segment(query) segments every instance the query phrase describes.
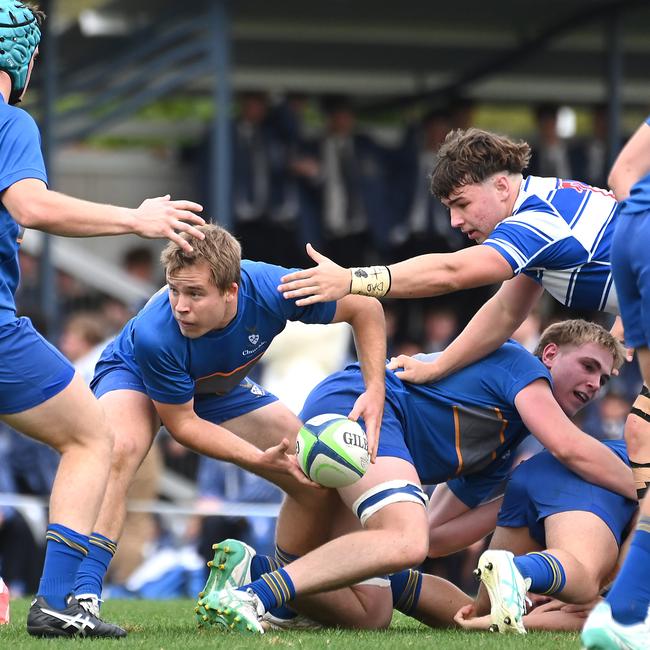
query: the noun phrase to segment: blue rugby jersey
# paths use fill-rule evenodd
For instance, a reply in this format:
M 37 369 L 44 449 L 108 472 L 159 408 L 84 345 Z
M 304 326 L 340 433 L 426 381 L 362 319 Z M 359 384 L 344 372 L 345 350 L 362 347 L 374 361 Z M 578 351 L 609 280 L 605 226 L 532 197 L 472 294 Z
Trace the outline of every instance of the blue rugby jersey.
M 20 108 L 8 105 L 0 99 L 0 193 L 18 181 L 28 178 L 35 178 L 47 183 L 47 177 L 40 145 L 40 135 L 37 127 L 30 115 Z M 18 250 L 22 236 L 22 229 L 0 202 L 0 326 L 16 319 L 16 310 L 14 297 L 19 280 Z
M 116 339 L 107 346 L 99 361 L 120 360 L 136 374 L 140 376 L 151 398 L 161 403 L 178 404 L 186 403 L 194 397 L 226 394 L 241 382 L 267 349 L 274 337 L 284 329 L 288 320 L 325 324 L 330 323 L 336 311 L 336 302 L 319 303 L 308 307 L 297 307 L 294 300 L 285 300 L 277 290 L 281 277 L 292 270 L 264 263 L 244 260 L 241 266 L 241 281 L 238 294 L 237 316 L 223 329 L 211 331 L 196 339 L 184 338 L 172 313 L 167 288 L 163 287 L 123 329 Z
M 611 273 L 610 258 L 610 246 L 616 220 L 618 204 L 611 192 L 584 184 L 577 181 L 530 176 L 524 179 L 511 216 L 499 223 L 484 244 L 497 249 L 510 264 L 515 275 L 524 273 L 538 282 L 561 303 L 569 307 L 618 313 L 618 303 Z
M 625 213 L 629 215 L 644 213 L 650 210 L 650 174 L 648 174 L 634 184 L 630 191 L 630 195 L 621 205 L 621 209 L 624 209 Z M 646 120 L 646 124 L 650 127 L 650 115 Z
M 404 425 L 404 438 L 422 482 L 432 484 L 443 482 L 454 477 L 488 471 L 501 467 L 509 454 L 529 433 L 515 407 L 515 398 L 520 391 L 535 380 L 542 378 L 551 383 L 551 375 L 543 363 L 511 339 L 488 356 L 438 381 L 425 384 L 414 384 L 400 381 L 391 371 L 387 372 L 386 399 L 397 407 Z M 425 360 L 433 355 L 416 355 Z

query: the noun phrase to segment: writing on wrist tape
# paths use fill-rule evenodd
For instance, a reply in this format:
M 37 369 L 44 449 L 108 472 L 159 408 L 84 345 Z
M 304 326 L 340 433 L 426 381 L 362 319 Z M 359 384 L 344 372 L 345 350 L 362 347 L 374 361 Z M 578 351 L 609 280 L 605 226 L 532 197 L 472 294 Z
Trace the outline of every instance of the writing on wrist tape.
M 389 291 L 391 284 L 391 275 L 388 266 L 372 266 L 368 267 L 354 267 L 350 268 L 351 274 L 350 294 L 369 296 L 379 298 L 385 296 Z

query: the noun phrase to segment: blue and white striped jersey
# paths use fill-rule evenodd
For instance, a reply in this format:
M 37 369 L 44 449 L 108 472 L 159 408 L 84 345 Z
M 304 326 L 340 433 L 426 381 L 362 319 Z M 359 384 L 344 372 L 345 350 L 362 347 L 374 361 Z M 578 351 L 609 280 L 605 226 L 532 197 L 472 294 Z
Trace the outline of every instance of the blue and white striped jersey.
M 611 192 L 584 184 L 577 181 L 530 176 L 524 179 L 511 216 L 499 223 L 484 244 L 497 249 L 510 264 L 515 275 L 523 272 L 538 282 L 561 303 L 569 307 L 618 313 L 618 302 L 611 274 L 610 257 L 610 246 L 616 220 L 618 204 Z

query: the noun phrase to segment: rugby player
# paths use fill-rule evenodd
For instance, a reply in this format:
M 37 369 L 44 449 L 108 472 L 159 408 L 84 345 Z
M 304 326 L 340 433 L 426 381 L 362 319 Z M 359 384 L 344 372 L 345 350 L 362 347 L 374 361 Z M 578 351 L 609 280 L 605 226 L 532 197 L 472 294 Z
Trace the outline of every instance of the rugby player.
M 345 415 L 367 422 L 371 455 L 375 455 L 384 401 L 385 323 L 380 302 L 354 296 L 304 309 L 282 298 L 275 289 L 286 268 L 241 259 L 241 245 L 228 231 L 214 224 L 198 228 L 205 238 L 196 242 L 190 254 L 173 242 L 161 254 L 168 282 L 105 348 L 96 366 L 91 387 L 103 407 L 116 436 L 109 481 L 90 542 L 89 553 L 79 568 L 75 588 L 76 598 L 98 612 L 103 580 L 123 527 L 126 510 L 126 494 L 134 474 L 147 453 L 162 422 L 175 440 L 198 453 L 237 464 L 281 486 L 288 494 L 279 517 L 286 535 L 293 530 L 289 547 L 297 554 L 306 550 L 297 533 L 303 531 L 310 544 L 324 522 L 321 511 L 336 494 L 316 487 L 301 472 L 294 455 L 285 453 L 294 447 L 301 422 L 288 408 L 247 376 L 289 320 L 316 323 L 348 322 L 353 328 L 365 385 Z M 285 543 L 280 532 L 277 543 Z
M 62 455 L 51 494 L 44 567 L 36 598 L 28 613 L 27 632 L 37 636 L 123 636 L 123 629 L 105 623 L 85 610 L 71 594 L 77 568 L 88 551 L 88 537 L 98 513 L 108 477 L 113 436 L 103 413 L 87 386 L 68 361 L 35 330 L 29 319 L 16 317 L 15 294 L 19 280 L 18 252 L 24 227 L 55 234 L 78 237 L 134 233 L 144 237 L 167 237 L 191 251 L 189 239 L 182 239 L 176 231 L 184 231 L 200 239 L 203 235 L 191 225 L 205 223 L 194 211 L 201 211 L 201 205 L 187 201 L 171 201 L 169 196 L 145 200 L 137 210 L 79 200 L 48 189 L 38 129 L 30 115 L 16 106 L 26 93 L 40 40 L 43 13 L 16 0 L 0 0 L 0 171 L 2 199 L 0 206 L 0 341 L 0 416 L 8 425 L 58 450 Z
M 308 252 L 319 266 L 287 275 L 278 289 L 287 297 L 305 305 L 338 298 L 349 293 L 400 298 L 433 296 L 498 282 L 504 282 L 441 356 L 428 363 L 402 355 L 391 364 L 407 381 L 424 382 L 439 378 L 485 356 L 509 338 L 535 306 L 545 289 L 566 307 L 618 313 L 618 301 L 611 274 L 610 248 L 619 208 L 613 193 L 572 180 L 522 176 L 530 158 L 530 147 L 523 141 L 518 142 L 479 129 L 451 131 L 439 151 L 431 179 L 432 192 L 449 208 L 451 223 L 480 245 L 452 253 L 423 255 L 393 265 L 354 269 L 344 269 L 308 246 Z M 650 445 L 650 394 L 645 386 L 626 422 L 626 442 L 640 497 L 645 493 L 650 477 Z M 617 319 L 616 335 L 622 335 Z
M 582 478 L 630 498 L 635 494 L 630 468 L 608 448 L 575 427 L 568 418 L 593 399 L 625 354 L 619 342 L 599 325 L 578 320 L 554 324 L 543 333 L 535 357 L 511 340 L 487 357 L 439 381 L 422 385 L 402 382 L 391 369 L 386 371 L 386 401 L 376 462 L 356 484 L 337 490 L 342 500 L 357 517 L 363 529 L 339 537 L 276 570 L 265 574 L 240 589 L 233 589 L 230 575 L 246 573 L 239 564 L 249 562 L 245 553 L 232 554 L 218 548 L 208 588 L 198 602 L 199 614 L 206 621 L 246 631 L 262 632 L 260 616 L 295 599 L 299 612 L 326 624 L 353 627 L 385 627 L 390 621 L 393 605 L 389 591 L 370 584 L 343 589 L 364 580 L 418 566 L 427 555 L 429 540 L 425 495 L 420 483 L 435 484 L 447 481 L 456 502 L 449 507 L 450 517 L 472 508 L 489 495 L 510 469 L 513 450 L 530 431 L 553 455 Z M 323 413 L 345 413 L 364 389 L 358 367 L 354 365 L 325 379 L 310 394 L 300 415 L 304 421 Z
M 612 245 L 612 268 L 617 291 L 619 295 L 626 342 L 630 346 L 635 348 L 645 385 L 650 385 L 650 257 L 648 253 L 650 236 L 650 117 L 639 128 L 620 153 L 610 173 L 609 182 L 618 200 L 623 201 Z M 650 602 L 650 497 L 646 496 L 641 504 L 640 517 L 627 558 L 606 600 L 591 613 L 582 632 L 582 644 L 589 650 L 608 650 L 612 649 L 635 650 L 650 648 L 650 624 L 647 619 Z M 650 479 L 650 441 L 646 440 L 644 464 L 645 480 Z M 647 408 L 638 413 L 645 421 L 650 420 Z

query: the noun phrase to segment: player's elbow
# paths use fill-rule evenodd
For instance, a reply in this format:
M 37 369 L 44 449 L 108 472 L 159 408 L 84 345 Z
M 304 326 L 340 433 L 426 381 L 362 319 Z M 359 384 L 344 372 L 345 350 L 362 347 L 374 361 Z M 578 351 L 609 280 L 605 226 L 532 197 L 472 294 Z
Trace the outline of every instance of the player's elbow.
M 25 228 L 39 230 L 46 230 L 49 221 L 52 215 L 52 207 L 48 199 L 49 190 L 43 187 L 43 190 L 35 192 L 29 196 L 29 200 L 20 200 L 11 204 L 8 208 L 12 216 L 19 225 Z

